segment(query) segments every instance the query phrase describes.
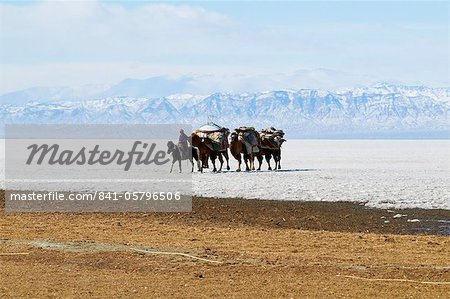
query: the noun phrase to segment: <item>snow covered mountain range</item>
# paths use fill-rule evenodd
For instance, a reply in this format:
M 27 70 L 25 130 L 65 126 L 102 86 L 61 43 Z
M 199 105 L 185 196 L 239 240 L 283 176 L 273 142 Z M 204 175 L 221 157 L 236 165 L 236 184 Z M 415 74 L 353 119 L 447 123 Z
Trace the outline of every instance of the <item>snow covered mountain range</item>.
M 270 126 L 284 129 L 290 138 L 350 138 L 375 137 L 448 138 L 450 130 L 449 112 L 450 108 L 450 88 L 433 88 L 421 86 L 407 86 L 387 84 L 378 84 L 370 87 L 328 91 L 311 89 L 270 91 L 266 92 L 237 94 L 219 93 L 201 96 L 183 94 L 157 98 L 118 96 L 111 94 L 104 98 L 80 101 L 35 101 L 16 104 L 6 101 L 0 101 L 0 125 L 7 123 L 189 123 L 196 127 L 211 120 L 232 129 L 242 125 L 250 125 L 259 129 Z

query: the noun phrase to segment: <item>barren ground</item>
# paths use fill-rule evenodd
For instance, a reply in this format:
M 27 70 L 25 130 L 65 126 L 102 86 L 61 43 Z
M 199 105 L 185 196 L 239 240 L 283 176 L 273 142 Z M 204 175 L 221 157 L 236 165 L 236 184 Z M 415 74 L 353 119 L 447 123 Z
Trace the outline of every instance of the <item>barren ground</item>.
M 432 221 L 410 223 L 405 219 L 450 220 L 450 210 L 414 210 L 392 211 L 368 209 L 352 203 L 320 203 L 278 202 L 230 199 L 226 200 L 195 198 L 192 213 L 176 214 L 112 213 L 108 214 L 92 213 L 79 214 L 71 213 L 8 214 L 0 210 L 0 297 L 25 297 L 29 298 L 48 297 L 158 298 L 162 297 L 223 298 L 306 298 L 310 297 L 323 298 L 450 298 L 450 237 L 437 234 L 448 234 L 448 224 Z M 408 217 L 392 218 L 396 213 L 406 214 Z M 186 253 L 190 256 L 166 253 Z M 4 194 L 0 193 L 3 205 Z

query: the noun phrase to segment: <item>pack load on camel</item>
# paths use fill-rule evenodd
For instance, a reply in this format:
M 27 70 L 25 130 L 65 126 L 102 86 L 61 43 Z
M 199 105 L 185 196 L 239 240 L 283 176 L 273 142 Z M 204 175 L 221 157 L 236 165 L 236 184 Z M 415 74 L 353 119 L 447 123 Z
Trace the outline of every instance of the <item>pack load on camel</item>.
M 204 142 L 211 150 L 216 151 L 223 151 L 227 149 L 229 145 L 228 142 L 229 129 L 221 127 L 216 124 L 211 122 L 195 130 L 192 134 L 197 136 L 204 140 Z
M 208 163 L 208 159 L 210 159 L 213 165 L 213 172 L 222 170 L 223 162 L 224 157 L 227 164 L 227 170 L 231 169 L 229 168 L 228 146 L 229 146 L 228 141 L 229 129 L 221 127 L 214 123 L 209 123 L 196 130 L 192 133 L 192 145 L 199 149 L 200 155 L 200 159 L 202 164 L 202 168 L 209 168 Z M 220 163 L 220 167 L 217 171 L 215 164 L 216 157 L 218 158 Z
M 248 154 L 257 153 L 259 152 L 259 135 L 255 128 L 251 127 L 247 127 L 243 126 L 236 129 L 234 130 L 238 133 L 240 141 L 241 141 L 245 144 L 246 150 Z
M 260 134 L 261 142 L 261 148 L 277 149 L 281 148 L 282 143 L 287 140 L 283 138 L 285 134 L 282 129 L 276 129 L 272 127 L 265 129 L 261 130 Z

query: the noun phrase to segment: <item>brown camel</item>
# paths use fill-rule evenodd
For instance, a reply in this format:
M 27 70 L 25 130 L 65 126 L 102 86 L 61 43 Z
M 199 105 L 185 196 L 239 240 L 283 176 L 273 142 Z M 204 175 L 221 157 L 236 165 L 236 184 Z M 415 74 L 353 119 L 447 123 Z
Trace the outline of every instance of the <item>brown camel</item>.
M 222 159 L 225 158 L 227 162 L 227 169 L 230 170 L 229 163 L 229 158 L 228 153 L 226 148 L 224 151 L 216 151 L 211 149 L 206 143 L 208 142 L 207 138 L 202 138 L 195 134 L 192 134 L 192 146 L 199 148 L 199 157 L 202 162 L 202 168 L 208 168 L 208 158 L 210 158 L 213 165 L 213 172 L 220 171 L 222 170 L 224 160 Z M 217 157 L 220 163 L 220 168 L 217 170 L 215 163 Z
M 245 146 L 239 139 L 238 133 L 234 132 L 232 133 L 231 134 L 231 139 L 229 147 L 230 147 L 230 151 L 233 156 L 238 162 L 238 167 L 236 171 L 241 171 L 241 169 L 242 157 L 243 157 L 246 167 L 246 171 L 249 171 L 250 169 L 248 165 L 249 156 L 248 154 Z

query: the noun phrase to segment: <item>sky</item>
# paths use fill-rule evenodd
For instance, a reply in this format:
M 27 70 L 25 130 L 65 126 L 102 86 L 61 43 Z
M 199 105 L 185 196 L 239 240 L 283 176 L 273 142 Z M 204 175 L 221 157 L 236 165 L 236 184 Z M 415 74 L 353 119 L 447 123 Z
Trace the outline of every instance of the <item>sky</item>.
M 354 87 L 382 82 L 436 86 L 450 86 L 449 65 L 449 5 L 447 1 L 436 2 L 400 1 L 317 2 L 291 1 L 282 2 L 254 1 L 239 2 L 231 1 L 178 2 L 110 1 L 0 1 L 0 94 L 36 86 L 113 85 L 126 78 L 144 79 L 156 76 L 171 78 L 191 78 L 196 86 L 195 92 L 227 91 L 234 92 L 281 89 Z

